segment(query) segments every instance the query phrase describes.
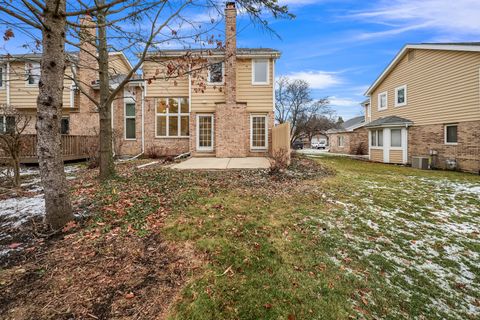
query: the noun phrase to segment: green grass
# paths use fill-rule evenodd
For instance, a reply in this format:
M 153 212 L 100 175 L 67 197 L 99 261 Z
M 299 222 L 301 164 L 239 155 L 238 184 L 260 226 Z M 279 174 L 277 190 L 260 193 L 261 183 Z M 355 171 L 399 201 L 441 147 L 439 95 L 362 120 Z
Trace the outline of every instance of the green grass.
M 335 170 L 336 174 L 329 177 L 319 177 L 282 188 L 246 182 L 242 186 L 243 176 L 236 179 L 234 174 L 212 173 L 182 173 L 164 170 L 140 172 L 125 180 L 112 183 L 125 192 L 137 185 L 143 188 L 142 197 L 125 210 L 124 216 L 130 225 L 143 233 L 147 228 L 146 217 L 161 206 L 165 200 L 172 209 L 161 231 L 169 241 L 192 243 L 206 263 L 191 274 L 191 279 L 170 311 L 170 319 L 331 319 L 366 318 L 475 319 L 480 316 L 480 243 L 479 236 L 480 214 L 480 180 L 478 176 L 453 172 L 423 171 L 403 167 L 371 163 L 336 157 L 326 157 L 315 160 Z M 169 193 L 168 200 L 159 199 L 157 195 Z M 105 186 L 105 192 L 111 192 L 113 186 Z

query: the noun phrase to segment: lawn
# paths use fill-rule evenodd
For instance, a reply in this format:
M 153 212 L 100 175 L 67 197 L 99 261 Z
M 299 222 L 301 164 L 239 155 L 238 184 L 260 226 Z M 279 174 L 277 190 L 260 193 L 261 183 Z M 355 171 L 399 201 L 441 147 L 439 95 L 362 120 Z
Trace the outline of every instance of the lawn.
M 0 272 L 0 290 L 3 276 L 4 296 L 0 295 L 4 314 L 42 314 L 46 319 L 69 315 L 106 319 L 155 319 L 160 316 L 172 319 L 333 319 L 361 318 L 476 319 L 480 318 L 480 178 L 474 175 L 451 172 L 423 171 L 403 167 L 371 163 L 339 157 L 320 157 L 313 160 L 297 159 L 292 169 L 283 174 L 270 175 L 267 171 L 177 172 L 159 167 L 140 169 L 125 165 L 118 178 L 102 186 L 85 176 L 72 186 L 79 210 L 92 210 L 93 216 L 87 221 L 73 228 L 68 235 L 41 249 L 41 258 L 10 267 Z M 43 296 L 40 305 L 50 304 L 57 313 L 36 310 L 29 298 Z M 82 298 L 81 304 L 71 296 Z

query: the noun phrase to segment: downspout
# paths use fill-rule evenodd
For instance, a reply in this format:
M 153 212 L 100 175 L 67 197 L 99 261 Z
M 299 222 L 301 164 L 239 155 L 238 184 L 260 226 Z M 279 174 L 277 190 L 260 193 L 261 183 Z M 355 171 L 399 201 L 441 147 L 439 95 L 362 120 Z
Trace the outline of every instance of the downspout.
M 10 105 L 10 63 L 8 60 L 6 67 L 6 101 L 7 105 Z
M 113 136 L 114 138 L 114 105 L 113 101 L 110 105 L 111 117 L 111 121 L 112 139 L 112 152 L 114 158 L 116 156 L 115 149 L 115 142 Z

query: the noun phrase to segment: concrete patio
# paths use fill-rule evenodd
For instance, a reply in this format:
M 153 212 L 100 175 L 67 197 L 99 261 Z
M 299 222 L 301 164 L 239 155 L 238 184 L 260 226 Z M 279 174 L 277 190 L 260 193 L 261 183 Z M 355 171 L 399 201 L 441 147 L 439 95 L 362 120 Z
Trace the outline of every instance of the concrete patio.
M 265 169 L 270 168 L 270 162 L 268 158 L 262 157 L 231 158 L 217 158 L 213 157 L 197 158 L 194 157 L 180 163 L 176 164 L 172 166 L 173 169 L 184 170 L 214 170 L 237 169 Z

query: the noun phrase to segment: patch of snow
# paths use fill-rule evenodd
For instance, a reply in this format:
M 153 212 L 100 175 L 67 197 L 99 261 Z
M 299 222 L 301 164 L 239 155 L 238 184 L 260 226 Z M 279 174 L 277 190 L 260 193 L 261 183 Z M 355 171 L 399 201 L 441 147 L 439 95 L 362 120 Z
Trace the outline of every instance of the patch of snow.
M 33 217 L 38 216 L 43 216 L 45 213 L 45 204 L 43 195 L 36 195 L 38 196 L 28 197 L 11 198 L 4 200 L 0 200 L 0 206 L 2 209 L 0 216 L 4 222 L 0 225 L 3 227 L 8 224 L 15 228 L 17 228 L 29 220 Z

